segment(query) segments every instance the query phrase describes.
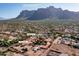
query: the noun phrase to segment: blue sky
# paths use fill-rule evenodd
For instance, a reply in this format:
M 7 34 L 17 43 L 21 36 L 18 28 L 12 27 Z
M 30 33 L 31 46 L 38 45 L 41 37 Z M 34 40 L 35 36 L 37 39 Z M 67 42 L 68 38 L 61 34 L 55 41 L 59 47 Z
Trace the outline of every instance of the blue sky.
M 7 18 L 13 18 L 19 15 L 19 13 L 23 10 L 35 10 L 39 8 L 45 8 L 49 6 L 53 6 L 57 8 L 62 8 L 63 10 L 67 9 L 73 11 L 79 11 L 79 4 L 77 3 L 54 3 L 50 4 L 52 3 L 48 4 L 44 3 L 36 4 L 38 3 L 34 4 L 28 4 L 30 3 L 25 4 L 19 3 L 20 4 L 16 3 L 3 3 L 1 4 L 0 2 L 0 17 Z

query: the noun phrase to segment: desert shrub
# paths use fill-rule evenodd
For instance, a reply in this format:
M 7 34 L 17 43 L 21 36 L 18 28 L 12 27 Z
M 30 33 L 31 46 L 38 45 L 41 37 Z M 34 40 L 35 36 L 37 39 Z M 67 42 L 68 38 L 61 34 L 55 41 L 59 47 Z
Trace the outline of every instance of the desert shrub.
M 0 46 L 4 46 L 5 47 L 9 46 L 9 43 L 8 42 L 4 40 L 5 41 L 0 41 Z
M 46 41 L 35 41 L 37 42 L 33 42 L 33 45 L 46 45 Z
M 70 38 L 72 39 L 76 39 L 75 36 L 71 36 Z
M 0 41 L 0 46 L 3 47 L 8 47 L 16 43 L 18 43 L 19 39 L 14 40 L 10 41 L 6 40 Z
M 6 54 L 5 53 L 0 51 L 0 56 L 6 56 Z

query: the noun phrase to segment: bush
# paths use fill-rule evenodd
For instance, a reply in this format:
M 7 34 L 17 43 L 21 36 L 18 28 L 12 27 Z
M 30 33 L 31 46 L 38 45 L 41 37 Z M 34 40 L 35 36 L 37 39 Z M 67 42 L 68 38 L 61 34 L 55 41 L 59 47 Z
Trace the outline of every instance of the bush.
M 46 42 L 44 41 L 37 41 L 32 43 L 34 44 L 32 45 L 46 45 Z
M 73 36 L 71 36 L 71 39 L 77 39 Z
M 0 56 L 5 56 L 7 55 L 3 52 L 0 52 Z
M 10 42 L 9 42 L 5 40 L 1 41 L 0 42 L 0 46 L 5 47 L 7 47 L 11 45 Z
M 18 43 L 19 40 L 17 39 L 15 40 L 10 41 L 6 40 L 0 41 L 0 46 L 3 47 L 8 47 L 12 45 L 13 44 Z

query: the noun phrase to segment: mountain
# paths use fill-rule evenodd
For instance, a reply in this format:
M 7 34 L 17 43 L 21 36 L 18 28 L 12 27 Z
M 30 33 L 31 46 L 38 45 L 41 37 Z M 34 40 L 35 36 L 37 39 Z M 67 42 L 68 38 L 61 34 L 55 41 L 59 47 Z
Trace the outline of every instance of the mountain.
M 4 18 L 2 17 L 0 17 L 0 20 L 4 20 Z
M 27 10 L 23 10 L 17 18 L 27 18 L 31 16 L 32 16 L 35 11 L 33 10 L 31 11 Z
M 35 20 L 46 19 L 50 19 L 48 18 L 53 19 L 74 19 L 78 20 L 79 18 L 79 12 L 76 12 L 67 10 L 63 10 L 60 8 L 56 8 L 52 6 L 50 6 L 46 8 L 40 8 L 36 10 L 30 10 L 32 11 L 27 10 L 23 10 L 20 14 L 21 15 L 19 15 L 15 18 L 21 18 L 31 20 Z

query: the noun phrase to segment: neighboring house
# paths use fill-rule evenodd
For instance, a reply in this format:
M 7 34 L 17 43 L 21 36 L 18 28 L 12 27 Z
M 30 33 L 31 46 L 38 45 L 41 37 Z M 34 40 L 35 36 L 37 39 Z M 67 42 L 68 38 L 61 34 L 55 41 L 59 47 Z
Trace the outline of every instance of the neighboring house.
M 61 40 L 60 42 L 59 40 L 59 44 L 66 44 L 66 45 L 70 44 L 70 41 L 65 40 Z
M 11 35 L 16 36 L 14 35 L 18 35 L 18 33 L 12 32 Z
M 61 39 L 61 37 L 57 37 L 53 42 L 53 44 L 60 44 L 61 42 L 62 37 Z
M 73 43 L 73 45 L 71 45 L 75 48 L 78 48 L 79 50 L 79 43 Z
M 37 34 L 35 33 L 27 33 L 27 36 L 35 36 Z
M 70 44 L 71 44 L 71 43 L 73 39 L 72 39 L 68 37 L 63 37 L 62 40 L 62 42 L 60 43 L 64 44 L 68 44 L 66 45 Z
M 19 41 L 19 43 L 24 44 L 29 44 L 29 41 Z
M 71 34 L 66 34 L 63 36 L 67 37 L 71 37 Z
M 11 40 L 17 39 L 18 38 L 10 35 L 9 38 Z
M 11 34 L 9 31 L 5 31 L 7 32 L 3 32 L 6 34 Z

